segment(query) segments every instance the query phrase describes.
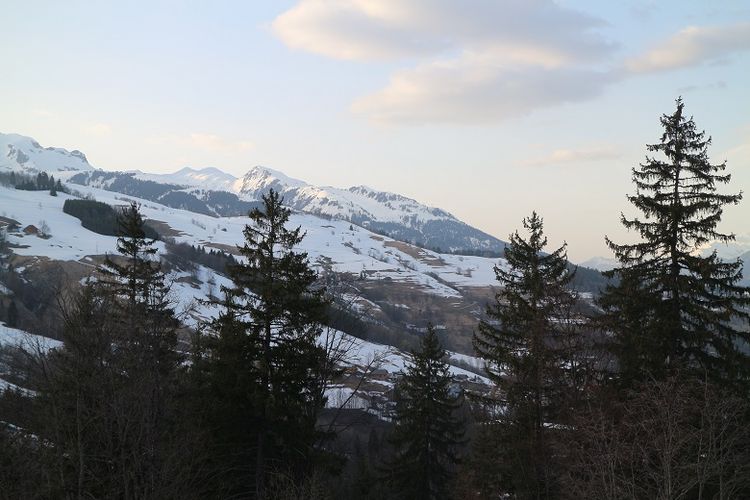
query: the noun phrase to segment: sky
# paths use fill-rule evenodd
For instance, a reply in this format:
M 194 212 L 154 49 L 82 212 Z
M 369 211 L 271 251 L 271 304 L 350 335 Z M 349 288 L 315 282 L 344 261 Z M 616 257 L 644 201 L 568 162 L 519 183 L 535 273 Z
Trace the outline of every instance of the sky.
M 240 177 L 254 165 L 264 165 L 313 184 L 343 187 L 362 185 L 402 194 L 447 210 L 468 223 L 504 240 L 535 209 L 544 219 L 551 246 L 567 242 L 570 259 L 579 262 L 593 256 L 609 256 L 603 236 L 621 242 L 634 240 L 618 223 L 620 212 L 635 216 L 625 196 L 633 193 L 630 170 L 644 160 L 647 145 L 660 139 L 660 115 L 673 112 L 679 95 L 698 126 L 714 138 L 708 154 L 714 162 L 726 161 L 733 179 L 726 192 L 746 191 L 746 201 L 726 209 L 720 230 L 750 236 L 750 2 L 738 1 L 456 0 L 97 1 L 0 0 L 3 16 L 0 35 L 0 132 L 29 135 L 44 145 L 82 150 L 96 168 L 167 173 L 186 167 L 214 166 Z

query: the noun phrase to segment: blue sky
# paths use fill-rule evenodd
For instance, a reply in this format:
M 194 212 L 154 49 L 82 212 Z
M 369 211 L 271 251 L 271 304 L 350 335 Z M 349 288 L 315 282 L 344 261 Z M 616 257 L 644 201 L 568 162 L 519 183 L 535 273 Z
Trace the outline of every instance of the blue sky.
M 733 190 L 750 190 L 750 6 L 747 2 L 661 1 L 396 0 L 205 2 L 54 2 L 5 0 L 0 38 L 0 131 L 31 135 L 43 144 L 82 150 L 99 168 L 169 172 L 185 166 L 215 166 L 239 176 L 258 163 L 312 183 L 342 187 L 359 184 L 401 193 L 446 210 L 503 239 L 534 209 L 544 216 L 552 244 L 567 240 L 574 261 L 605 254 L 604 234 L 621 241 L 630 237 L 617 224 L 620 211 L 630 212 L 624 196 L 632 191 L 629 169 L 643 159 L 646 144 L 659 139 L 659 115 L 673 110 L 675 97 L 682 95 L 697 124 L 715 138 L 710 154 L 715 161 L 728 160 Z M 727 209 L 722 229 L 744 235 L 750 233 L 750 201 Z

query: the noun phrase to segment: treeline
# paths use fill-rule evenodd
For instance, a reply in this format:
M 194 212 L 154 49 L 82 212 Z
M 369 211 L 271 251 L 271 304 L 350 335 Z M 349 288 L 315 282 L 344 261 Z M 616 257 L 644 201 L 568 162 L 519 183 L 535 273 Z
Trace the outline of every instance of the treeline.
M 55 180 L 54 176 L 50 175 L 45 172 L 40 172 L 35 176 L 14 171 L 0 173 L 0 184 L 11 186 L 19 190 L 38 191 L 49 191 L 51 195 L 55 196 L 59 192 L 68 192 L 59 179 Z
M 501 289 L 475 334 L 475 349 L 487 361 L 487 374 L 499 389 L 488 401 L 487 423 L 480 428 L 459 478 L 460 497 L 562 498 L 729 499 L 750 497 L 750 430 L 750 355 L 746 348 L 750 339 L 750 291 L 738 284 L 742 276 L 741 262 L 723 262 L 715 253 L 701 258 L 694 250 L 710 240 L 730 241 L 734 236 L 720 233 L 717 228 L 724 206 L 740 202 L 741 194 L 718 193 L 718 187 L 731 181 L 724 164 L 710 164 L 706 150 L 711 142 L 684 113 L 681 99 L 674 114 L 661 116 L 664 136 L 647 150 L 657 155 L 632 170 L 637 194 L 628 198 L 642 216 L 620 221 L 641 236 L 641 241 L 622 245 L 607 239 L 620 265 L 607 275 L 614 278 L 597 302 L 602 314 L 587 318 L 575 313 L 573 294 L 568 289 L 573 276 L 566 268 L 565 247 L 547 251 L 542 219 L 535 213 L 523 221 L 526 236 L 514 232 L 505 255 L 510 269 L 496 269 Z
M 79 219 L 83 227 L 89 230 L 99 234 L 111 236 L 120 236 L 119 217 L 118 213 L 115 208 L 105 203 L 86 199 L 66 199 L 63 205 L 63 212 Z M 143 230 L 147 238 L 154 239 L 159 239 L 158 232 L 145 223 Z
M 205 246 L 194 245 L 167 240 L 165 243 L 165 248 L 167 252 L 167 259 L 182 270 L 194 270 L 198 264 L 211 269 L 222 274 L 228 274 L 229 269 L 237 264 L 236 259 L 231 254 L 212 248 L 207 251 Z
M 332 298 L 299 248 L 302 230 L 286 228 L 290 213 L 274 190 L 263 198 L 263 208 L 252 210 L 238 260 L 224 265 L 231 282 L 214 304 L 218 316 L 190 338 L 190 350 L 178 349 L 179 325 L 168 299 L 163 273 L 135 204 L 120 217 L 119 258 L 106 261 L 95 280 L 68 301 L 63 322 L 63 348 L 32 356 L 24 375 L 14 379 L 36 393 L 5 391 L 0 408 L 0 467 L 4 497 L 13 498 L 476 499 L 729 499 L 750 498 L 750 353 L 750 290 L 739 285 L 742 264 L 694 254 L 694 249 L 712 239 L 732 240 L 717 230 L 723 207 L 740 202 L 742 195 L 717 192 L 730 178 L 723 165 L 708 162 L 709 141 L 684 114 L 681 99 L 674 114 L 662 116 L 663 139 L 647 148 L 655 156 L 632 170 L 637 194 L 628 198 L 642 217 L 621 221 L 641 237 L 630 245 L 607 240 L 619 262 L 597 303 L 598 315 L 583 314 L 571 285 L 576 276 L 567 263 L 566 247 L 548 249 L 542 217 L 533 212 L 510 237 L 504 256 L 509 266 L 496 269 L 499 290 L 477 327 L 473 342 L 492 387 L 456 383 L 434 330 L 429 327 L 390 395 L 394 403 L 379 415 L 326 407 L 328 388 L 358 376 L 344 364 L 348 349 L 341 336 L 325 331 Z M 382 383 L 375 359 L 368 367 L 372 377 L 353 385 L 362 390 Z M 202 250 L 176 246 L 186 258 Z

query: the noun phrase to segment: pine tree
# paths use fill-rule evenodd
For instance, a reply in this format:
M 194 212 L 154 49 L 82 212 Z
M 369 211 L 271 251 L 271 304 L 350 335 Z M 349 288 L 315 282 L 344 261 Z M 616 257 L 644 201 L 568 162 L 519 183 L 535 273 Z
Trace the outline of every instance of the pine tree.
M 234 286 L 224 289 L 223 313 L 213 328 L 218 335 L 214 340 L 207 339 L 208 354 L 202 368 L 207 372 L 208 384 L 214 386 L 222 379 L 229 384 L 217 394 L 216 408 L 227 408 L 227 415 L 237 417 L 245 415 L 243 427 L 255 437 L 252 477 L 256 498 L 263 498 L 269 473 L 276 472 L 291 475 L 294 480 L 300 480 L 308 470 L 316 436 L 315 425 L 318 413 L 324 402 L 320 373 L 326 365 L 326 352 L 316 344 L 328 305 L 322 288 L 316 288 L 317 274 L 309 265 L 307 254 L 293 250 L 304 238 L 300 228 L 287 229 L 291 211 L 284 207 L 278 193 L 272 190 L 262 198 L 263 206 L 252 210 L 249 215 L 251 222 L 244 229 L 245 243 L 237 249 L 246 260 L 227 267 Z M 247 449 L 236 450 L 231 453 L 236 457 L 245 456 Z M 247 471 L 248 465 L 245 461 L 243 469 L 235 467 L 232 471 Z M 225 414 L 214 416 L 226 424 Z M 226 430 L 228 425 L 218 425 Z M 248 491 L 239 491 L 246 496 Z
M 554 479 L 549 461 L 550 447 L 545 424 L 559 421 L 561 401 L 566 390 L 566 370 L 571 368 L 570 338 L 576 335 L 576 327 L 570 320 L 575 297 L 566 287 L 574 276 L 568 269 L 564 245 L 548 254 L 542 253 L 547 245 L 542 219 L 535 212 L 523 221 L 523 226 L 530 233 L 527 241 L 516 232 L 510 236 L 510 243 L 505 250 L 506 268 L 495 266 L 495 272 L 501 287 L 494 304 L 487 307 L 488 321 L 481 321 L 474 338 L 475 349 L 486 361 L 487 375 L 498 384 L 502 395 L 500 404 L 505 407 L 498 432 L 504 436 L 506 450 L 500 459 L 511 481 L 505 486 L 521 498 L 548 498 L 554 494 Z
M 54 457 L 42 497 L 111 498 L 133 499 L 199 496 L 189 467 L 195 450 L 191 449 L 192 435 L 185 435 L 176 398 L 180 357 L 176 351 L 176 320 L 166 297 L 167 291 L 152 242 L 144 237 L 144 223 L 137 205 L 133 204 L 121 213 L 118 243 L 119 256 L 107 258 L 96 281 L 87 283 L 64 311 L 63 347 L 47 354 L 37 405 L 42 436 L 54 446 L 40 447 L 40 456 L 49 453 Z
M 7 326 L 14 328 L 18 326 L 18 309 L 15 300 L 11 300 L 11 302 L 7 312 L 7 318 L 6 322 Z
M 158 476 L 164 471 L 168 457 L 164 447 L 172 438 L 172 402 L 181 355 L 176 351 L 178 323 L 168 297 L 169 288 L 159 262 L 153 240 L 146 238 L 146 227 L 138 205 L 133 203 L 118 216 L 119 236 L 117 241 L 118 257 L 108 256 L 100 270 L 100 279 L 95 285 L 98 294 L 113 298 L 110 313 L 116 323 L 112 333 L 113 369 L 125 377 L 112 393 L 113 425 L 121 438 L 122 455 L 115 461 L 123 478 L 122 487 L 136 497 L 154 495 L 158 488 Z
M 637 192 L 627 198 L 642 214 L 642 218 L 620 217 L 624 227 L 637 232 L 642 240 L 633 244 L 619 244 L 606 240 L 621 265 L 609 275 L 620 277 L 620 284 L 608 288 L 600 303 L 606 311 L 605 324 L 615 333 L 615 346 L 620 358 L 620 371 L 623 379 L 663 378 L 674 370 L 692 370 L 717 380 L 732 383 L 747 382 L 750 375 L 750 358 L 740 345 L 750 341 L 750 333 L 733 323 L 750 321 L 748 290 L 740 286 L 742 262 L 723 262 L 715 252 L 702 258 L 697 251 L 711 241 L 731 242 L 735 235 L 721 233 L 718 229 L 724 206 L 738 204 L 743 194 L 720 194 L 716 186 L 728 183 L 732 177 L 724 172 L 726 164 L 711 164 L 707 152 L 712 139 L 697 129 L 693 119 L 685 117 L 683 101 L 679 97 L 675 113 L 661 116 L 663 131 L 660 143 L 647 145 L 648 152 L 659 153 L 659 157 L 647 156 L 644 163 L 633 169 L 633 180 Z
M 396 411 L 394 417 L 395 427 L 392 441 L 396 448 L 396 458 L 390 469 L 399 498 L 418 499 L 443 499 L 448 497 L 448 486 L 452 476 L 454 465 L 458 462 L 457 447 L 463 442 L 464 424 L 455 414 L 460 406 L 459 395 L 452 394 L 452 379 L 445 359 L 446 353 L 440 344 L 434 329 L 431 325 L 422 341 L 420 350 L 412 353 L 411 362 L 398 384 Z

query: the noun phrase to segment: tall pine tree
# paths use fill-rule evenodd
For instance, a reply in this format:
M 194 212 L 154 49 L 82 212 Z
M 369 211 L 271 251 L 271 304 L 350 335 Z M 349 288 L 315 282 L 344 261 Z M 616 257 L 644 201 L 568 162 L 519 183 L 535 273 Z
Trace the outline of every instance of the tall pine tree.
M 498 462 L 499 475 L 507 478 L 503 487 L 522 498 L 549 498 L 554 495 L 555 483 L 546 424 L 559 422 L 561 402 L 566 389 L 566 371 L 573 367 L 570 337 L 577 335 L 575 326 L 570 317 L 575 298 L 567 287 L 573 277 L 567 266 L 565 245 L 547 254 L 543 253 L 548 241 L 543 232 L 543 221 L 535 212 L 522 222 L 529 234 L 526 240 L 516 232 L 512 234 L 505 255 L 508 267 L 495 266 L 495 272 L 501 287 L 494 302 L 487 309 L 488 321 L 481 321 L 474 338 L 475 349 L 486 361 L 487 375 L 498 384 L 501 394 L 502 417 L 497 432 L 504 444 Z
M 324 289 L 316 287 L 317 274 L 310 266 L 306 253 L 295 251 L 304 236 L 300 228 L 286 228 L 291 213 L 277 192 L 272 190 L 262 198 L 264 205 L 249 212 L 251 223 L 244 228 L 245 243 L 237 248 L 244 259 L 227 269 L 234 286 L 224 290 L 223 312 L 213 327 L 217 335 L 212 339 L 206 339 L 207 355 L 202 367 L 209 386 L 224 385 L 214 395 L 216 408 L 226 408 L 226 412 L 212 416 L 219 434 L 218 439 L 227 445 L 219 461 L 242 457 L 244 462 L 224 469 L 238 472 L 230 479 L 237 485 L 230 494 L 265 498 L 268 475 L 275 473 L 286 475 L 299 482 L 310 469 L 316 436 L 315 426 L 319 410 L 324 402 L 321 373 L 326 367 L 326 353 L 317 343 L 328 305 Z M 245 435 L 241 440 L 239 449 L 221 437 L 232 431 L 228 418 L 240 423 Z M 247 447 L 248 435 L 255 441 Z M 250 449 L 255 454 L 247 461 Z
M 49 438 L 56 456 L 52 487 L 61 490 L 50 496 L 66 496 L 108 498 L 161 498 L 186 495 L 194 484 L 187 474 L 190 456 L 182 450 L 185 439 L 177 422 L 175 397 L 180 357 L 176 351 L 176 330 L 178 325 L 167 298 L 167 289 L 152 240 L 145 239 L 144 222 L 137 205 L 131 205 L 120 216 L 120 234 L 117 244 L 120 255 L 107 258 L 97 281 L 86 285 L 66 312 L 63 334 L 64 348 L 50 352 L 48 357 L 49 369 L 46 382 L 40 393 L 40 406 L 51 434 Z
M 622 225 L 640 235 L 640 241 L 632 244 L 620 244 L 606 240 L 621 265 L 609 274 L 620 277 L 619 284 L 609 287 L 600 302 L 605 311 L 605 325 L 615 333 L 615 347 L 619 355 L 621 376 L 625 382 L 651 377 L 662 378 L 676 369 L 696 371 L 699 375 L 730 383 L 746 383 L 750 374 L 750 358 L 745 347 L 750 335 L 740 324 L 750 320 L 748 289 L 739 285 L 742 275 L 741 262 L 723 262 L 715 252 L 702 258 L 697 251 L 711 241 L 732 242 L 735 235 L 719 232 L 718 227 L 725 206 L 739 204 L 743 194 L 721 194 L 716 186 L 729 183 L 731 176 L 725 172 L 726 164 L 711 164 L 707 151 L 712 139 L 697 129 L 693 119 L 685 116 L 683 101 L 678 98 L 675 113 L 660 117 L 664 131 L 658 143 L 646 147 L 658 156 L 647 156 L 644 163 L 633 169 L 633 180 L 637 192 L 627 198 L 643 215 L 632 219 L 621 215 Z
M 392 439 L 396 449 L 396 458 L 390 468 L 394 481 L 394 485 L 399 498 L 418 500 L 448 499 L 449 493 L 448 488 L 453 471 L 453 466 L 458 462 L 457 449 L 462 442 L 464 433 L 464 422 L 458 418 L 456 413 L 460 406 L 459 395 L 451 393 L 452 378 L 445 360 L 445 351 L 440 344 L 434 329 L 431 325 L 422 341 L 420 350 L 412 353 L 411 362 L 398 384 L 396 411 L 394 417 L 395 427 Z

